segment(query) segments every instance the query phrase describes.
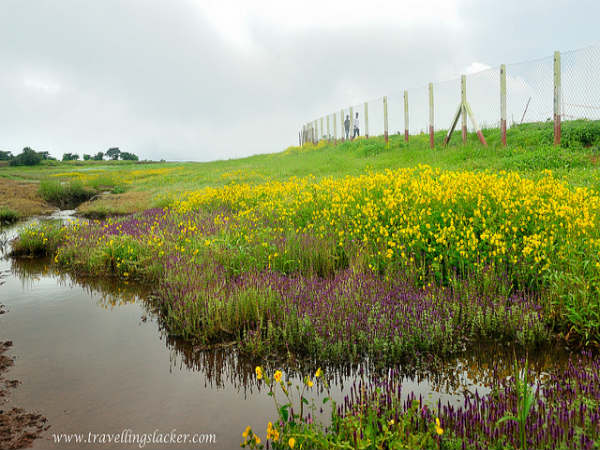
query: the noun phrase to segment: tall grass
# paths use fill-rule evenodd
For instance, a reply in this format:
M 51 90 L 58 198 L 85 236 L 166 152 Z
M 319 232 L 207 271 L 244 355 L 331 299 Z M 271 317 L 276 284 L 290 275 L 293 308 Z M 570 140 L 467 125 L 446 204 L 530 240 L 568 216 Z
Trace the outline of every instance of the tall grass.
M 11 224 L 15 222 L 19 219 L 19 216 L 17 212 L 11 209 L 6 207 L 0 206 L 0 225 L 6 225 Z
M 85 187 L 83 183 L 79 179 L 74 179 L 67 182 L 62 182 L 58 180 L 50 179 L 43 179 L 40 183 L 39 193 L 46 201 L 63 209 L 76 206 L 80 203 L 89 199 L 95 194 L 94 190 Z

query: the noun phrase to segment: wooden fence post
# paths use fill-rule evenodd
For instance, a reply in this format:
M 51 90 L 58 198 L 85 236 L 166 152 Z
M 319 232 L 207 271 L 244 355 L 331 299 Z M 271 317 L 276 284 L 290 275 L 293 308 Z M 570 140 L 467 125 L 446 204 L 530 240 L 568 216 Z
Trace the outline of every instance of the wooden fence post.
M 406 89 L 404 92 L 404 105 L 405 137 L 405 142 L 409 142 L 409 118 L 408 97 L 408 93 Z
M 334 144 L 337 144 L 337 117 L 335 113 L 333 113 L 333 122 L 334 140 Z
M 368 102 L 364 102 L 364 108 L 365 126 L 365 137 L 368 138 L 369 136 L 368 117 Z
M 320 141 L 324 134 L 324 121 L 322 116 L 320 119 L 320 131 L 319 139 Z
M 434 110 L 433 87 L 433 83 L 429 83 L 429 128 L 430 144 L 430 148 L 433 149 L 434 147 Z
M 554 145 L 559 146 L 561 142 L 561 56 L 559 51 L 555 51 L 554 56 Z
M 462 127 L 462 136 L 463 146 L 467 141 L 467 121 L 466 104 L 467 100 L 466 91 L 466 75 L 461 75 L 461 105 Z
M 500 123 L 501 127 L 501 137 L 502 145 L 505 146 L 507 145 L 506 138 L 506 130 L 507 132 L 506 123 L 506 117 L 507 113 L 506 108 L 506 67 L 504 63 L 500 67 L 500 95 L 501 115 L 501 119 Z
M 384 136 L 386 144 L 390 143 L 389 142 L 388 131 L 388 109 L 387 96 L 383 97 L 384 118 Z

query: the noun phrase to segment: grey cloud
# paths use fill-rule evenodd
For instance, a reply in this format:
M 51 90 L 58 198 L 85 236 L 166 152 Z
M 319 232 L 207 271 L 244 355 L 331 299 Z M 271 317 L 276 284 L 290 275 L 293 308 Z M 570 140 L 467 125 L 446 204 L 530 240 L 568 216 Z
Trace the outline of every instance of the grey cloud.
M 0 17 L 0 51 L 3 67 L 0 77 L 0 148 L 16 151 L 26 145 L 51 151 L 58 157 L 64 152 L 92 153 L 115 145 L 149 159 L 212 160 L 280 150 L 296 142 L 298 127 L 307 121 L 357 102 L 456 74 L 475 60 L 493 64 L 546 48 L 534 45 L 529 53 L 519 43 L 524 39 L 541 41 L 552 33 L 540 24 L 516 15 L 517 3 L 492 14 L 478 2 L 460 4 L 461 28 L 441 17 L 425 22 L 395 26 L 391 20 L 357 26 L 321 26 L 287 29 L 257 17 L 248 18 L 247 29 L 252 41 L 251 49 L 239 48 L 226 39 L 192 1 L 163 2 L 151 0 L 56 1 L 4 0 Z M 495 30 L 510 17 L 514 19 L 513 27 L 523 29 L 522 36 L 506 35 L 502 41 Z M 588 19 L 582 11 L 573 21 L 580 27 Z M 33 79 L 26 87 L 26 76 Z

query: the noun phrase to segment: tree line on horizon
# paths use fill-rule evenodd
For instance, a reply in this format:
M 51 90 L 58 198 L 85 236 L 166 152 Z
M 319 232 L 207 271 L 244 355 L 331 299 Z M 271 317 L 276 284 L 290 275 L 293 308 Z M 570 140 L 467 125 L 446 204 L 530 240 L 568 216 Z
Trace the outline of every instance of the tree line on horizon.
M 0 161 L 8 161 L 10 166 L 19 166 L 24 165 L 31 166 L 40 164 L 44 160 L 57 160 L 46 151 L 36 151 L 29 147 L 25 147 L 19 155 L 13 155 L 11 151 L 4 151 L 0 150 Z M 81 155 L 84 161 L 100 161 L 105 160 L 105 156 L 109 160 L 119 160 L 138 161 L 139 157 L 133 153 L 122 151 L 117 147 L 113 147 L 104 152 L 99 152 L 94 155 L 86 154 Z M 64 153 L 62 157 L 62 161 L 72 161 L 81 159 L 78 153 Z

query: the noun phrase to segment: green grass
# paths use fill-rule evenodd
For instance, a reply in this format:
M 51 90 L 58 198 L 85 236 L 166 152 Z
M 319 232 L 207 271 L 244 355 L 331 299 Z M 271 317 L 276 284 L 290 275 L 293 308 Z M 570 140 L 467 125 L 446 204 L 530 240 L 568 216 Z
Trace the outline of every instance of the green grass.
M 62 182 L 56 179 L 43 179 L 40 183 L 39 193 L 43 199 L 49 203 L 57 206 L 62 209 L 67 209 L 75 206 L 91 198 L 97 192 L 85 186 L 81 181 L 74 179 L 67 182 Z
M 120 195 L 82 205 L 82 210 L 92 216 L 128 213 L 163 205 L 183 191 L 194 190 L 207 186 L 220 186 L 233 182 L 259 183 L 268 180 L 285 180 L 292 176 L 339 177 L 362 174 L 370 170 L 377 171 L 424 164 L 445 169 L 487 170 L 496 172 L 513 170 L 534 179 L 542 175 L 544 170 L 552 170 L 557 177 L 564 179 L 574 186 L 584 186 L 600 191 L 600 121 L 578 120 L 563 123 L 563 146 L 553 147 L 553 123 L 524 124 L 510 128 L 507 133 L 508 147 L 501 147 L 499 129 L 489 129 L 483 132 L 489 144 L 487 148 L 480 145 L 475 134 L 469 134 L 467 145 L 463 146 L 459 134 L 455 134 L 448 147 L 443 146 L 445 130 L 435 132 L 435 150 L 430 150 L 428 135 L 412 135 L 407 145 L 401 135 L 392 135 L 388 147 L 381 136 L 334 145 L 321 142 L 318 147 L 291 147 L 280 153 L 256 155 L 245 158 L 204 163 L 137 163 L 117 161 L 81 161 L 31 167 L 0 167 L 0 177 L 17 179 L 43 181 L 50 184 L 43 188 L 43 196 L 56 204 L 66 195 L 58 192 L 58 185 L 44 180 L 81 181 L 83 188 L 100 192 L 108 191 Z M 64 185 L 67 192 L 71 185 Z M 74 194 L 66 193 L 67 198 Z
M 12 242 L 12 248 L 11 255 L 16 256 L 34 256 L 38 257 L 51 255 L 55 253 L 64 235 L 65 231 L 65 227 L 60 227 L 58 223 L 54 222 L 50 222 L 43 232 L 39 233 L 37 225 L 33 224 L 24 228 L 19 231 L 19 240 Z
M 0 207 L 0 225 L 4 225 L 11 224 L 15 222 L 19 219 L 19 217 L 18 213 L 6 207 Z

